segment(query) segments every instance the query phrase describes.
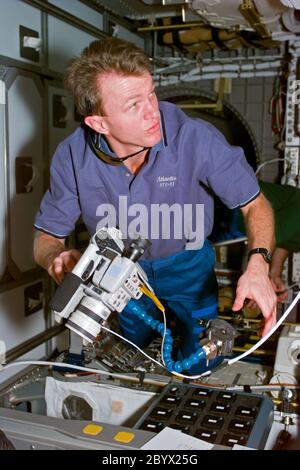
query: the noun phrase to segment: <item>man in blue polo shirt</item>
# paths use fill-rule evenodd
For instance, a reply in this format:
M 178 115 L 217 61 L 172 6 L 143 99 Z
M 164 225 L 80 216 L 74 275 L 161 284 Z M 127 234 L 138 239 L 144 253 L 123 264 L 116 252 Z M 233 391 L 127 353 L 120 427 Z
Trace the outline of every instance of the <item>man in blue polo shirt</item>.
M 150 238 L 152 245 L 145 253 L 141 262 L 156 293 L 175 316 L 183 337 L 179 358 L 189 356 L 198 346 L 199 318 L 214 318 L 217 314 L 217 287 L 214 272 L 214 253 L 210 244 L 206 239 L 213 226 L 213 192 L 230 208 L 240 207 L 246 219 L 251 252 L 247 269 L 239 281 L 233 310 L 242 308 L 245 298 L 254 299 L 260 307 L 265 318 L 264 334 L 274 325 L 276 314 L 276 297 L 268 277 L 268 256 L 274 245 L 272 210 L 260 191 L 255 175 L 247 163 L 241 148 L 230 146 L 216 129 L 206 122 L 189 118 L 172 103 L 158 103 L 150 71 L 149 61 L 144 52 L 132 44 L 116 38 L 93 42 L 67 69 L 65 84 L 73 94 L 78 110 L 84 117 L 84 124 L 58 146 L 52 161 L 50 190 L 45 194 L 35 222 L 36 234 L 34 246 L 35 259 L 60 284 L 65 274 L 73 268 L 81 254 L 76 250 L 66 250 L 64 240 L 73 230 L 80 214 L 91 236 L 100 226 L 117 224 L 128 238 L 135 232 Z M 131 314 L 130 303 L 120 316 L 120 325 L 125 336 L 142 347 L 150 340 L 149 330 Z M 142 299 L 145 309 L 157 316 L 156 308 L 146 299 Z M 192 368 L 192 373 L 203 370 L 204 364 Z

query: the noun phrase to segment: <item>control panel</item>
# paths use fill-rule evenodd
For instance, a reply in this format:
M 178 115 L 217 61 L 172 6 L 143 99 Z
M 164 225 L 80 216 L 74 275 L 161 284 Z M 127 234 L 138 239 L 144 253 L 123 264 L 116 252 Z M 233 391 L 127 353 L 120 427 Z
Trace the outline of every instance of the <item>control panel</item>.
M 158 433 L 166 426 L 170 427 L 211 443 L 232 447 L 236 444 L 260 449 L 264 448 L 273 421 L 273 404 L 270 398 L 260 395 L 255 395 L 251 393 L 235 392 L 191 385 L 179 384 L 174 382 L 169 385 L 135 426 L 141 429 Z

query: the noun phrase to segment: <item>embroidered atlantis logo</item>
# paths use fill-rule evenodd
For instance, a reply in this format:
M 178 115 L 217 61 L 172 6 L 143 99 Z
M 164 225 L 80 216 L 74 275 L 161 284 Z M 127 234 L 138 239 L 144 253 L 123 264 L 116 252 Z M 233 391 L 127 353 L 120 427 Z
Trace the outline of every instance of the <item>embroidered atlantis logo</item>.
M 177 178 L 176 176 L 159 176 L 158 175 L 157 182 L 159 185 L 159 187 L 174 187 L 176 182 Z
M 128 196 L 119 196 L 118 208 L 111 204 L 100 204 L 97 208 L 96 215 L 99 219 L 97 226 L 97 231 L 104 227 L 118 227 L 122 233 L 125 239 L 129 238 L 133 239 L 139 236 L 153 240 L 184 240 L 186 249 L 198 249 L 202 248 L 204 241 L 204 204 L 183 204 L 175 203 L 171 205 L 166 203 L 146 205 L 139 203 L 128 205 Z M 175 183 L 175 181 L 168 181 L 168 183 Z

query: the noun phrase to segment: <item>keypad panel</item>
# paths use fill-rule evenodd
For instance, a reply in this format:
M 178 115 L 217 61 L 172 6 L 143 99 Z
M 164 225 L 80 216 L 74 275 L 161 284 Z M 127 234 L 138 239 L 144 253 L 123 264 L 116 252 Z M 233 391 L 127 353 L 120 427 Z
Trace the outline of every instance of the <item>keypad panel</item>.
M 271 424 L 273 412 L 273 406 L 271 401 L 262 395 L 257 395 L 249 393 L 225 391 L 193 385 L 183 384 L 169 384 L 163 393 L 154 403 L 137 425 L 138 428 L 155 432 L 159 432 L 166 426 L 176 429 L 208 442 L 232 447 L 236 444 L 257 446 L 256 448 L 261 448 L 266 440 Z M 255 437 L 253 438 L 252 431 L 258 419 L 260 424 L 255 427 Z

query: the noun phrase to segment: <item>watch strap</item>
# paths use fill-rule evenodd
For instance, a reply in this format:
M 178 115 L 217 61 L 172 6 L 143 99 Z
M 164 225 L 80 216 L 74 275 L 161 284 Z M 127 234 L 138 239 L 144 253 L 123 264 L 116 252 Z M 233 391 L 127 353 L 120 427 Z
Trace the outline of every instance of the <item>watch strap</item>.
M 267 248 L 260 247 L 258 248 L 254 248 L 249 251 L 248 256 L 248 261 L 253 254 L 261 254 L 266 262 L 269 264 L 271 263 L 272 257 L 271 253 L 269 252 Z

